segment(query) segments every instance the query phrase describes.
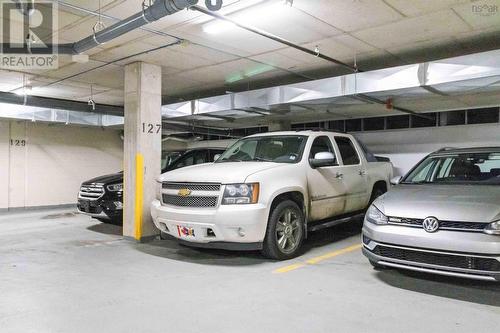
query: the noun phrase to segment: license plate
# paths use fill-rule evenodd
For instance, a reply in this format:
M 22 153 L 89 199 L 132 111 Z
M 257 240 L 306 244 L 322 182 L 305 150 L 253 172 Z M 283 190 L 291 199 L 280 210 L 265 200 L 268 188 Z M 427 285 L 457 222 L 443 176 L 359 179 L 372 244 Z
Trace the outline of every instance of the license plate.
M 179 237 L 195 237 L 195 233 L 193 228 L 191 228 L 183 226 L 178 225 L 177 228 L 178 233 Z

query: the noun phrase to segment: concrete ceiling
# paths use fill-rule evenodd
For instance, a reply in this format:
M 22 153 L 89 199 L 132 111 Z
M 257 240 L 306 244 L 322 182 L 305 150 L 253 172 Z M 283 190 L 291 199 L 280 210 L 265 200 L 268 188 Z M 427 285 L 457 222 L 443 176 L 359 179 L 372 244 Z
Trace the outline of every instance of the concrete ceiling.
M 225 29 L 207 15 L 186 10 L 146 26 L 163 34 L 137 30 L 89 52 L 89 62 L 75 63 L 70 56 L 62 56 L 59 68 L 54 70 L 24 72 L 0 71 L 0 91 L 12 91 L 22 86 L 23 74 L 30 80 L 34 95 L 83 101 L 88 100 L 92 83 L 96 102 L 115 105 L 123 105 L 124 65 L 139 60 L 161 65 L 163 72 L 162 91 L 166 102 L 219 94 L 229 91 L 241 91 L 344 74 L 345 70 L 329 62 L 234 27 Z M 492 5 L 500 9 L 500 0 L 481 0 L 477 1 L 455 0 L 294 0 L 292 7 L 285 6 L 281 0 L 224 0 L 225 6 L 220 12 L 312 49 L 317 46 L 322 53 L 352 65 L 356 59 L 360 68 L 368 70 L 443 58 L 500 48 L 500 11 L 486 15 L 473 10 L 473 6 Z M 59 42 L 72 42 L 90 35 L 97 18 L 92 14 L 66 7 L 64 3 L 75 5 L 85 9 L 97 11 L 98 1 L 82 0 L 59 1 Z M 121 19 L 140 11 L 141 0 L 101 0 L 104 14 Z M 115 60 L 176 41 L 176 37 L 185 41 L 180 44 L 122 61 Z M 218 33 L 206 33 L 211 27 L 223 29 Z M 99 69 L 91 70 L 108 62 L 115 62 Z M 108 25 L 114 21 L 104 19 Z

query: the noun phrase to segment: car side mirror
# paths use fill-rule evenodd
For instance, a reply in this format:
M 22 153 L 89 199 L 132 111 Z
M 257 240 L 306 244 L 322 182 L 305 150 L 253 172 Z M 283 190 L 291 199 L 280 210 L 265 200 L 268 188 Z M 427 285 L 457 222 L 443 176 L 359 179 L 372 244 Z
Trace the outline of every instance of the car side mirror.
M 218 160 L 221 155 L 222 154 L 217 154 L 215 155 L 214 156 L 213 162 L 214 160 L 214 162 Z
M 320 152 L 315 154 L 314 158 L 309 160 L 310 164 L 312 168 L 317 168 L 335 166 L 337 165 L 335 155 L 330 152 Z
M 397 185 L 401 182 L 402 178 L 401 176 L 397 176 L 399 177 L 395 177 L 390 180 L 391 185 Z

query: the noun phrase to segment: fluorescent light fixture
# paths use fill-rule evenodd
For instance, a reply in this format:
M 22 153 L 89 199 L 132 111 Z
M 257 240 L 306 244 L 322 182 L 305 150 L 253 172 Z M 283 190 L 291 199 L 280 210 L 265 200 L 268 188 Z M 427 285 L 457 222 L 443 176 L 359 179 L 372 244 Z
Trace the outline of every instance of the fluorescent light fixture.
M 273 1 L 266 1 L 265 4 L 249 8 L 238 12 L 231 16 L 231 19 L 239 23 L 246 25 L 252 25 L 255 23 L 264 22 L 274 20 L 279 16 L 283 16 L 290 8 L 290 6 L 285 6 L 286 2 L 280 1 L 279 2 Z M 209 22 L 203 26 L 203 31 L 208 34 L 218 34 L 230 31 L 236 27 L 236 25 L 230 22 L 216 19 Z M 252 1 L 257 4 L 263 1 Z

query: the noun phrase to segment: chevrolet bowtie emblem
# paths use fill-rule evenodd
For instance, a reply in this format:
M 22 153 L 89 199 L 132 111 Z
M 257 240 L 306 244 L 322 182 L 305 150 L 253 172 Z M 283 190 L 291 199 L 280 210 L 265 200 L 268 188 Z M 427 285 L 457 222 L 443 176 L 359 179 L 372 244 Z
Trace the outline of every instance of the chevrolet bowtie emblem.
M 190 195 L 191 194 L 191 190 L 190 190 L 186 188 L 182 189 L 180 189 L 178 193 L 179 196 L 186 197 Z

